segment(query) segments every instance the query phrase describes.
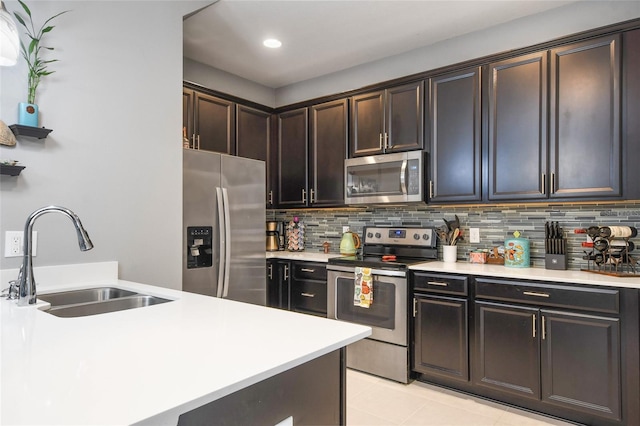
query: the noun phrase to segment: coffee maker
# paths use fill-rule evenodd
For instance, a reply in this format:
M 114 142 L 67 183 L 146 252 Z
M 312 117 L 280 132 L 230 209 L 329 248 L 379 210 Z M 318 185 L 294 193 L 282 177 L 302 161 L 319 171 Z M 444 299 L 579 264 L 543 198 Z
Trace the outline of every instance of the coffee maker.
M 278 227 L 278 221 L 266 221 L 266 251 L 278 251 L 280 246 L 280 242 L 279 233 L 277 229 Z

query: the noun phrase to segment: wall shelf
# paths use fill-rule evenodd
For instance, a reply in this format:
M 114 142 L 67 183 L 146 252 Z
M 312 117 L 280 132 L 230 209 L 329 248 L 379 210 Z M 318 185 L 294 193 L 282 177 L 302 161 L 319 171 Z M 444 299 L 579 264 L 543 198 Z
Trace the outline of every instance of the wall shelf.
M 25 136 L 37 138 L 42 139 L 46 138 L 51 131 L 52 133 L 52 129 L 47 129 L 43 127 L 42 128 L 22 125 L 14 124 L 9 126 L 15 136 Z
M 0 175 L 18 176 L 25 167 L 25 166 L 10 165 L 4 164 L 0 164 Z

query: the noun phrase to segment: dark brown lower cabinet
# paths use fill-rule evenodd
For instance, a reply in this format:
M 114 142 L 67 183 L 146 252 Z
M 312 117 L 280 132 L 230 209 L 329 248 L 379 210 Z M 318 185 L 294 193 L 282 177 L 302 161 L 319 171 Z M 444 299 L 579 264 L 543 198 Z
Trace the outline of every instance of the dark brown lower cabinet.
M 291 417 L 293 425 L 346 425 L 346 374 L 345 349 L 342 348 L 231 394 L 181 415 L 178 422 L 178 426 L 217 425 L 275 425 Z
M 476 326 L 478 366 L 477 380 L 478 384 L 522 397 L 542 401 L 588 414 L 620 420 L 621 412 L 620 332 L 618 319 L 502 304 L 478 302 L 476 306 Z
M 434 374 L 464 381 L 469 381 L 467 300 L 456 298 L 425 295 L 415 295 L 414 307 L 415 327 L 414 362 L 413 369 L 418 372 L 426 374 Z
M 282 259 L 268 259 L 267 264 L 267 280 L 268 306 L 324 317 L 327 315 L 327 282 L 326 267 L 325 263 L 294 261 Z

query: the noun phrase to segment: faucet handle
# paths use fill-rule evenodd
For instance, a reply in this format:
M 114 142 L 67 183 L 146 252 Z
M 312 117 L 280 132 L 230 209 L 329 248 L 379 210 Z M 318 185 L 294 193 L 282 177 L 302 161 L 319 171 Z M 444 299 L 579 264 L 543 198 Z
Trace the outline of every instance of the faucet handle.
M 12 280 L 10 281 L 9 282 L 9 287 L 3 290 L 2 291 L 4 297 L 5 295 L 8 300 L 13 300 L 18 299 L 19 295 L 19 281 L 17 280 Z M 3 293 L 7 292 L 7 294 L 6 295 Z

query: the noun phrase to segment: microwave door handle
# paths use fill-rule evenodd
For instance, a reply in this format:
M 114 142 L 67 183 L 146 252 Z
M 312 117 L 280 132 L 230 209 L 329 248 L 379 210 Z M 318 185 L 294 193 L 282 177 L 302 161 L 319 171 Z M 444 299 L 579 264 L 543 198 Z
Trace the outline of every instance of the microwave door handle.
M 406 172 L 408 160 L 404 160 L 402 163 L 400 175 L 400 183 L 402 194 L 407 194 L 406 177 Z

